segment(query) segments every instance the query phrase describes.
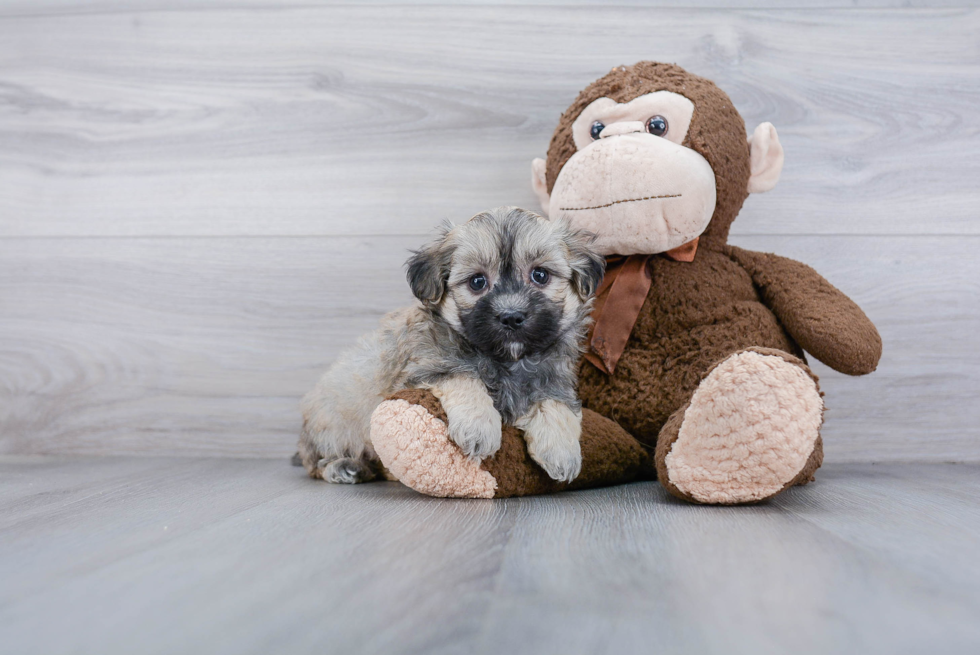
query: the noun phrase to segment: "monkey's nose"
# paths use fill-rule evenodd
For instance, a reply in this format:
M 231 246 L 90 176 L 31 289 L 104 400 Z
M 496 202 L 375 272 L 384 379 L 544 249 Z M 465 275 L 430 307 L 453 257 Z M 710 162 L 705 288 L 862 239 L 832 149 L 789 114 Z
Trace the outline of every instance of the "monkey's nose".
M 526 315 L 524 312 L 513 310 L 509 310 L 503 312 L 498 315 L 498 319 L 508 330 L 515 330 L 520 328 L 526 319 Z
M 623 121 L 619 122 L 615 122 L 605 127 L 600 133 L 600 138 L 605 138 L 620 135 L 641 132 L 645 132 L 645 126 L 643 122 L 637 121 Z

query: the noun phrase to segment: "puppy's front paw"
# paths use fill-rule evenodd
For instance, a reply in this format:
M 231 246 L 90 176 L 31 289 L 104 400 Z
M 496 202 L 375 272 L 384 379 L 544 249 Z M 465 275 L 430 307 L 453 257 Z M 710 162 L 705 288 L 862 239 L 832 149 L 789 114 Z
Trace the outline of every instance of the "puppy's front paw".
M 573 411 L 564 404 L 554 401 L 544 401 L 532 414 L 519 425 L 524 431 L 529 454 L 548 474 L 553 480 L 569 482 L 575 479 L 581 471 L 582 459 L 580 443 L 581 431 L 581 413 Z
M 499 450 L 501 444 L 502 422 L 499 412 L 493 406 L 486 408 L 458 408 L 453 413 L 448 415 L 448 430 L 451 438 L 467 456 L 481 460 L 494 454 Z
M 540 440 L 535 448 L 529 448 L 529 454 L 548 474 L 551 478 L 557 481 L 570 482 L 576 478 L 581 471 L 582 461 L 581 449 L 578 441 L 572 441 L 565 439 L 548 441 L 546 446 Z

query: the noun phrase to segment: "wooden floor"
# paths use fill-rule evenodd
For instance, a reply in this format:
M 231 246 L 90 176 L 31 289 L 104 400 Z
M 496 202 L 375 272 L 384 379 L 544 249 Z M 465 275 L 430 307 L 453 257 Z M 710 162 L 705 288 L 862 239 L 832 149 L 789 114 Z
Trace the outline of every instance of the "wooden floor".
M 0 3 L 0 654 L 299 653 L 617 653 L 980 653 L 980 463 L 980 450 L 980 11 L 977 0 L 698 0 L 647 6 L 549 6 L 549 0 L 375 5 L 324 0 L 8 0 Z M 545 154 L 555 123 L 578 91 L 612 67 L 645 59 L 670 61 L 719 82 L 750 126 L 773 121 L 787 154 L 778 189 L 747 201 L 731 233 L 735 245 L 804 260 L 857 301 L 882 331 L 885 355 L 874 376 L 850 379 L 814 362 L 829 408 L 823 432 L 828 463 L 816 484 L 754 508 L 699 507 L 674 502 L 654 483 L 528 499 L 458 502 L 424 498 L 392 482 L 347 488 L 312 482 L 286 463 L 299 431 L 298 401 L 342 348 L 410 298 L 402 263 L 439 222 L 507 203 L 535 208 L 529 161 Z M 154 455 L 142 458 L 66 459 L 94 455 Z
M 975 653 L 980 651 L 980 472 L 978 465 L 837 464 L 825 468 L 814 485 L 790 491 L 769 504 L 737 508 L 691 506 L 670 500 L 656 483 L 506 501 L 455 501 L 425 498 L 393 482 L 345 487 L 310 481 L 284 461 L 217 459 L 85 459 L 7 458 L 0 461 L 0 646 L 2 653 L 500 653 Z

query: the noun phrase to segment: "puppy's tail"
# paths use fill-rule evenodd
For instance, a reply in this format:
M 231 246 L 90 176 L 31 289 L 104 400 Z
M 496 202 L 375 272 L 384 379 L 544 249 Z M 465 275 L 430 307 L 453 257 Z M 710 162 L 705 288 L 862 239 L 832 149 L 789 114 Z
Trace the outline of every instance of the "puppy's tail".
M 291 462 L 292 466 L 301 467 L 303 466 L 302 458 L 299 452 L 296 452 L 291 458 Z

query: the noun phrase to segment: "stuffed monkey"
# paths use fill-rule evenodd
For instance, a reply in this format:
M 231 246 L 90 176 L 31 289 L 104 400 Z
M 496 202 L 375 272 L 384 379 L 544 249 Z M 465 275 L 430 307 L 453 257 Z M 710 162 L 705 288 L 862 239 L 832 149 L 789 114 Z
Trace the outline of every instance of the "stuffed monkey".
M 763 122 L 748 138 L 744 122 L 727 95 L 713 83 L 670 64 L 644 62 L 617 68 L 584 89 L 560 119 L 545 159 L 532 162 L 532 183 L 546 214 L 598 234 L 597 247 L 607 258 L 607 274 L 597 293 L 587 352 L 581 367 L 579 392 L 583 402 L 582 473 L 571 483 L 555 483 L 529 458 L 518 430 L 506 428 L 500 452 L 480 463 L 466 458 L 449 442 L 439 401 L 426 391 L 408 390 L 383 402 L 372 424 L 372 441 L 385 466 L 399 480 L 430 496 L 502 497 L 618 483 L 654 476 L 675 496 L 696 503 L 735 504 L 765 500 L 794 485 L 810 482 L 824 458 L 820 433 L 824 408 L 817 378 L 807 366 L 804 351 L 841 373 L 860 376 L 874 371 L 881 355 L 880 335 L 860 308 L 809 266 L 777 255 L 748 251 L 728 244 L 729 230 L 748 194 L 773 189 L 781 172 L 784 154 L 773 125 Z

